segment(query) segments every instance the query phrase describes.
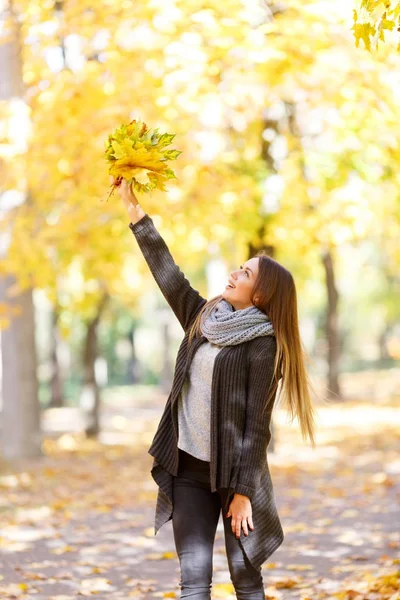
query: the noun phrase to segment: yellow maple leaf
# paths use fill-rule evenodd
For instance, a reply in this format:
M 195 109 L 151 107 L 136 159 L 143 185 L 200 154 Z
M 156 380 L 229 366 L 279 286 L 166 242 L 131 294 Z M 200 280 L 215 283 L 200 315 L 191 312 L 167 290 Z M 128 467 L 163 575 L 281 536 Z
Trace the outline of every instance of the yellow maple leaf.
M 169 179 L 176 178 L 175 174 L 168 166 L 167 162 L 176 158 L 182 153 L 177 150 L 166 149 L 176 135 L 167 133 L 159 134 L 157 128 L 153 132 L 141 121 L 132 120 L 128 125 L 122 125 L 109 135 L 105 150 L 106 160 L 109 165 L 109 174 L 114 177 L 114 182 L 111 186 L 111 190 L 108 197 L 112 194 L 115 188 L 119 186 L 124 177 L 135 190 L 142 192 L 149 192 L 156 188 L 165 191 L 164 183 Z

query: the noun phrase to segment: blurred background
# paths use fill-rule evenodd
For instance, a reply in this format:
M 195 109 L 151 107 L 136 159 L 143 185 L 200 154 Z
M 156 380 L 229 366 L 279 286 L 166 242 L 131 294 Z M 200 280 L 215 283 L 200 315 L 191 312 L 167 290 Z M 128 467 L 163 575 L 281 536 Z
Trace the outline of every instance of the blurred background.
M 178 179 L 169 181 L 167 192 L 154 191 L 139 198 L 190 283 L 207 299 L 223 291 L 230 272 L 263 248 L 292 272 L 296 282 L 302 340 L 309 357 L 308 370 L 318 392 L 317 455 L 300 439 L 297 425 L 289 426 L 277 407 L 270 450 L 282 470 L 291 456 L 306 462 L 362 454 L 372 447 L 383 453 L 374 458 L 374 483 L 398 494 L 399 463 L 391 453 L 398 447 L 400 391 L 400 198 L 399 193 L 400 129 L 400 61 L 396 21 L 389 18 L 383 2 L 374 2 L 374 14 L 348 0 L 226 0 L 222 3 L 199 0 L 98 1 L 0 0 L 0 188 L 1 470 L 5 490 L 32 486 L 32 478 L 21 482 L 19 469 L 40 468 L 36 462 L 79 456 L 79 452 L 106 452 L 107 446 L 146 457 L 147 497 L 155 498 L 147 451 L 171 386 L 174 363 L 183 332 L 154 281 L 129 227 L 129 220 L 117 192 L 106 201 L 110 185 L 104 153 L 108 133 L 135 118 L 176 136 L 171 147 L 183 152 L 171 165 Z M 3 496 L 4 511 L 31 498 Z M 59 474 L 73 466 L 58 462 Z M 324 474 L 331 467 L 322 461 Z
M 371 381 L 384 379 L 388 392 L 399 393 L 400 323 L 399 281 L 400 235 L 398 182 L 400 58 L 388 44 L 375 54 L 356 47 L 351 27 L 354 6 L 347 2 L 231 2 L 218 8 L 207 2 L 77 3 L 76 2 L 1 2 L 0 88 L 1 260 L 2 288 L 1 302 L 3 406 L 5 416 L 21 418 L 21 448 L 3 449 L 6 455 L 37 453 L 39 441 L 31 435 L 39 411 L 62 407 L 81 408 L 89 422 L 87 428 L 98 434 L 99 400 L 117 387 L 120 394 L 135 394 L 135 386 L 157 386 L 167 393 L 172 379 L 174 359 L 183 333 L 153 280 L 134 240 L 118 193 L 105 202 L 109 185 L 104 153 L 107 136 L 121 123 L 140 118 L 151 127 L 176 134 L 173 145 L 184 152 L 173 165 L 178 179 L 169 184 L 167 193 L 156 190 L 140 199 L 146 212 L 152 216 L 175 259 L 195 287 L 207 298 L 222 292 L 231 270 L 263 248 L 292 272 L 297 284 L 302 337 L 311 360 L 309 372 L 321 381 L 321 396 L 340 402 L 355 391 L 351 381 L 366 382 L 366 391 L 373 401 L 379 392 Z

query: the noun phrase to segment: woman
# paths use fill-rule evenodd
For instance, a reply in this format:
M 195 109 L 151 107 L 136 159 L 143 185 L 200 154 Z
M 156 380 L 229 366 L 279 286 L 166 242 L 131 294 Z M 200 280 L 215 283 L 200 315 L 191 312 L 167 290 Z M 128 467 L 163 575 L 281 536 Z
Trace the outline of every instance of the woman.
M 181 573 L 181 599 L 206 600 L 211 599 L 213 546 L 220 513 L 222 507 L 226 550 L 231 579 L 238 599 L 261 600 L 265 599 L 261 565 L 282 543 L 284 535 L 275 504 L 275 498 L 266 454 L 271 435 L 270 420 L 280 379 L 281 394 L 293 419 L 297 414 L 304 439 L 308 436 L 314 446 L 314 417 L 310 394 L 311 386 L 305 368 L 305 356 L 299 334 L 295 285 L 291 273 L 272 259 L 261 252 L 232 273 L 224 292 L 208 301 L 194 289 L 174 261 L 165 242 L 156 229 L 152 220 L 142 209 L 128 183 L 124 180 L 118 189 L 131 221 L 129 226 L 160 289 L 182 326 L 185 334 L 177 355 L 172 388 L 156 433 L 148 452 L 154 459 L 151 473 L 158 487 L 155 521 L 155 535 L 163 524 L 171 519 Z

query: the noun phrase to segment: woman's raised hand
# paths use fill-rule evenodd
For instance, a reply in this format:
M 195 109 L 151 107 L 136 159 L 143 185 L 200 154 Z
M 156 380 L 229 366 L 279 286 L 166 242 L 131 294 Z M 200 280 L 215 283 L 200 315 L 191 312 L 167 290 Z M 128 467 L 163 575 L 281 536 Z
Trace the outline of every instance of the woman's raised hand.
M 128 213 L 130 219 L 132 223 L 138 222 L 146 214 L 141 207 L 132 189 L 132 186 L 130 186 L 125 178 L 123 178 L 120 185 L 116 188 L 123 202 Z M 110 183 L 113 184 L 115 180 L 113 176 L 110 176 Z

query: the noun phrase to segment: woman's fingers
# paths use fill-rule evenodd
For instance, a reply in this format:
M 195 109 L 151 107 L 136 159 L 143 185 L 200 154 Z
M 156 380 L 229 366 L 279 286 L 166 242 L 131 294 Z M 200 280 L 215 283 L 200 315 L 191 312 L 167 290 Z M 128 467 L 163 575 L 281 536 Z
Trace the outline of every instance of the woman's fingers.
M 247 520 L 245 519 L 243 519 L 241 523 L 243 530 L 243 532 L 247 537 L 248 533 Z M 240 527 L 239 529 L 239 537 L 240 535 Z
M 253 530 L 254 528 L 252 520 L 252 517 L 248 517 L 246 518 L 241 518 L 233 519 L 232 517 L 232 531 L 237 539 L 239 539 L 241 534 L 241 529 L 243 529 L 243 533 L 247 536 L 249 532 L 248 530 L 248 526 Z
M 236 538 L 239 539 L 241 534 L 241 528 L 243 531 L 244 535 L 248 536 L 249 529 L 254 530 L 251 505 L 250 500 L 246 498 L 245 502 L 240 496 L 235 496 L 230 505 L 225 518 L 232 517 L 231 524 L 232 531 Z
M 241 534 L 241 523 L 242 523 L 240 519 L 237 519 L 235 522 L 235 526 L 234 531 L 236 538 L 239 539 Z

